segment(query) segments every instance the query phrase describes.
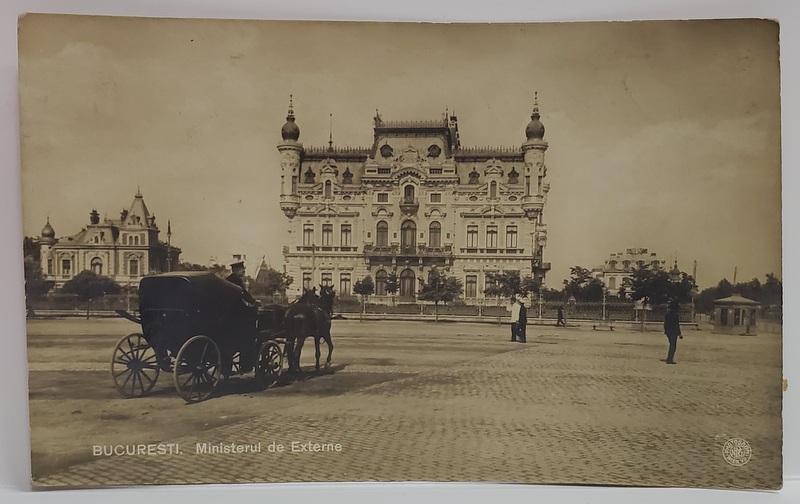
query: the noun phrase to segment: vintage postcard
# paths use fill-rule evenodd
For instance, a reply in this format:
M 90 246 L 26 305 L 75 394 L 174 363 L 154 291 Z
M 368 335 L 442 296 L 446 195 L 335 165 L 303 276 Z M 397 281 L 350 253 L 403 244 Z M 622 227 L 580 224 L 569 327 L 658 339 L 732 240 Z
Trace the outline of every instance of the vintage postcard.
M 778 23 L 759 19 L 545 24 L 428 24 L 207 20 L 28 15 L 19 20 L 19 75 L 32 475 L 34 488 L 257 482 L 420 481 L 774 489 L 782 486 L 782 326 L 780 97 Z

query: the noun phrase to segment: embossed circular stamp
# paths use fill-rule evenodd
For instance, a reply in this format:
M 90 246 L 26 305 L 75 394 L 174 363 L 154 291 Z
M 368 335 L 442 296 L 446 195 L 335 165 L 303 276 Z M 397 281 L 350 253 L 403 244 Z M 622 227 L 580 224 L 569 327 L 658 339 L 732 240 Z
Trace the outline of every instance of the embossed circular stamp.
M 734 466 L 743 466 L 750 460 L 752 453 L 751 445 L 745 440 L 741 438 L 731 438 L 723 445 L 723 457 L 728 463 Z

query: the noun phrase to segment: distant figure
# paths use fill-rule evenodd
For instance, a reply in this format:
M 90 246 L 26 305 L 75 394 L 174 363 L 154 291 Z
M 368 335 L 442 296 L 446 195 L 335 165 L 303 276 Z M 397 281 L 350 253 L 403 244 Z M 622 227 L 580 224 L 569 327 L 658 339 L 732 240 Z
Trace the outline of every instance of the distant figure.
M 557 318 L 556 327 L 566 327 L 566 325 L 564 317 L 563 307 L 559 306 L 557 309 Z
M 510 300 L 509 310 L 511 313 L 511 341 L 516 343 L 518 332 L 518 325 L 520 313 L 520 306 L 517 302 L 515 296 L 512 296 Z
M 226 280 L 242 288 L 243 294 L 243 298 L 248 304 L 253 306 L 258 305 L 256 301 L 250 294 L 245 287 L 243 279 L 245 275 L 245 266 L 243 260 L 230 265 L 232 272 L 232 274 L 227 277 Z
M 521 297 L 517 299 L 519 306 L 518 331 L 518 340 L 522 343 L 526 343 L 526 336 L 527 314 L 527 309 L 525 305 L 525 300 Z
M 671 301 L 669 305 L 668 310 L 665 316 L 664 325 L 664 330 L 669 342 L 668 356 L 665 362 L 668 364 L 676 364 L 674 357 L 676 350 L 677 340 L 682 337 L 679 321 L 679 315 L 678 310 L 679 306 L 677 301 Z

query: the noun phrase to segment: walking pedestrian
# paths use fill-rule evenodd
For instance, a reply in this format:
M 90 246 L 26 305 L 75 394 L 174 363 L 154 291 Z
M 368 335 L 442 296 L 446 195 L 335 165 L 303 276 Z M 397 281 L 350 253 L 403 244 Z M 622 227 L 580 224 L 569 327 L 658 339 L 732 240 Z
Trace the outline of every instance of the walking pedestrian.
M 519 307 L 518 330 L 518 340 L 522 343 L 526 343 L 527 310 L 524 298 L 520 297 L 518 299 Z
M 556 327 L 566 327 L 564 316 L 563 306 L 558 306 L 557 311 L 557 318 Z
M 668 310 L 665 316 L 664 323 L 664 332 L 668 339 L 669 343 L 668 355 L 665 361 L 668 364 L 676 364 L 674 358 L 678 339 L 683 337 L 682 336 L 680 328 L 679 313 L 678 312 L 679 306 L 678 301 L 674 300 L 669 303 Z
M 508 308 L 510 312 L 511 320 L 511 342 L 517 342 L 518 327 L 520 308 L 515 296 L 512 296 L 510 300 L 510 304 Z

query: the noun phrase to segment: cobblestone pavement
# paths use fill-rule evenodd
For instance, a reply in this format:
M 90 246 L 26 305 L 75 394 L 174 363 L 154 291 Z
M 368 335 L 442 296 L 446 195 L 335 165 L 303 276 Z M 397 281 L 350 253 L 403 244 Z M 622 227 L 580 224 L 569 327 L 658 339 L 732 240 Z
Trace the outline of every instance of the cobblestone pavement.
M 346 380 L 348 375 L 381 375 L 386 378 L 354 383 L 350 389 L 338 394 L 307 396 L 232 424 L 149 442 L 178 443 L 180 455 L 98 457 L 35 480 L 41 486 L 75 486 L 193 483 L 312 481 L 472 481 L 747 488 L 777 488 L 781 483 L 781 336 L 766 334 L 753 337 L 717 336 L 704 331 L 688 331 L 678 345 L 677 365 L 665 365 L 666 337 L 656 333 L 531 327 L 526 345 L 506 341 L 508 327 L 474 324 L 362 323 L 346 321 L 334 324 L 335 362 L 344 366 L 339 371 L 285 387 L 301 390 L 311 382 Z M 102 367 L 98 362 L 39 360 L 31 349 L 31 372 L 86 372 Z M 723 445 L 731 438 L 743 438 L 753 449 L 748 463 L 734 467 L 723 458 Z M 197 453 L 197 444 L 261 444 L 262 453 Z M 341 444 L 341 451 L 299 451 L 308 443 Z M 192 411 L 172 396 L 176 423 Z M 283 444 L 286 452 L 270 453 L 269 444 Z M 281 390 L 258 393 L 280 400 Z M 113 442 L 126 444 L 124 434 Z M 240 395 L 226 400 L 244 401 Z

